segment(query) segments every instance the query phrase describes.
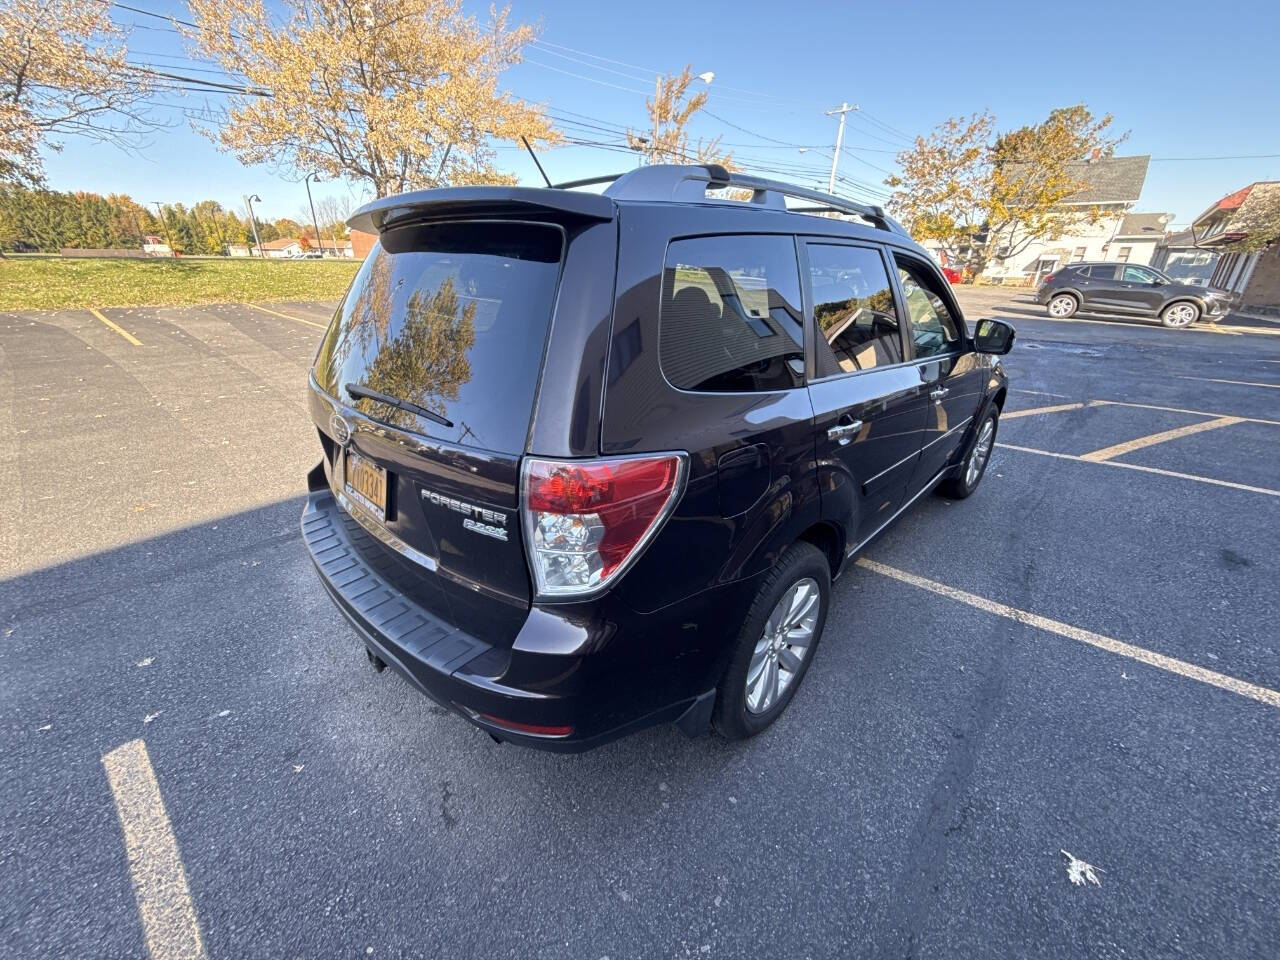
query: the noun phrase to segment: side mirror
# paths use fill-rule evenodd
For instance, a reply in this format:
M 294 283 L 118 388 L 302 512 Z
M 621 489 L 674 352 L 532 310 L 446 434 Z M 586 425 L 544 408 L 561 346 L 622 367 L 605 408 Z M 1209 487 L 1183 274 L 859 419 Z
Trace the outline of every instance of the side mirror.
M 1157 287 L 1165 285 L 1166 281 L 1160 278 L 1156 278 L 1151 281 L 1151 285 Z
M 996 355 L 1004 355 L 1010 352 L 1014 343 L 1016 332 L 1012 326 L 1004 321 L 993 319 L 980 319 L 977 325 L 973 341 L 975 350 L 980 353 Z

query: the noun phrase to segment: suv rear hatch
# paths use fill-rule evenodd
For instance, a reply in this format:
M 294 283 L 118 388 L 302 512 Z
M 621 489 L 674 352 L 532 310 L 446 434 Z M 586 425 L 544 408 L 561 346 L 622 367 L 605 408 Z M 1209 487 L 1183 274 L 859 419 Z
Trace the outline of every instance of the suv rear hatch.
M 423 608 L 491 644 L 508 647 L 525 619 L 531 601 L 519 517 L 519 464 L 526 445 L 566 245 L 566 231 L 556 224 L 489 220 L 384 224 L 380 238 L 360 270 L 324 338 L 313 369 L 313 414 L 324 438 L 329 481 L 346 511 L 379 539 L 362 541 L 389 580 Z

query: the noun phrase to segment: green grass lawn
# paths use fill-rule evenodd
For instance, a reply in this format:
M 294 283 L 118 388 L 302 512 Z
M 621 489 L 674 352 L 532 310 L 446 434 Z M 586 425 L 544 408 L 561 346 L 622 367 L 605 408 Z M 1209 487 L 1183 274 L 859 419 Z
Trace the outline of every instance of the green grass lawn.
M 357 260 L 281 261 L 250 259 L 98 259 L 22 257 L 0 260 L 0 309 L 60 309 L 94 307 L 192 304 L 222 302 L 323 301 L 340 299 L 361 264 Z

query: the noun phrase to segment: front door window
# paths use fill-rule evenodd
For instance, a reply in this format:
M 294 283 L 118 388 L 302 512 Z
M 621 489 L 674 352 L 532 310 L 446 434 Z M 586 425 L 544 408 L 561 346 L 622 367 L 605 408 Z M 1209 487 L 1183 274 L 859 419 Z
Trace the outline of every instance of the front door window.
M 954 352 L 960 348 L 961 338 L 957 322 L 937 288 L 937 283 L 923 267 L 909 260 L 897 259 L 898 273 L 911 323 L 916 359 L 922 359 Z

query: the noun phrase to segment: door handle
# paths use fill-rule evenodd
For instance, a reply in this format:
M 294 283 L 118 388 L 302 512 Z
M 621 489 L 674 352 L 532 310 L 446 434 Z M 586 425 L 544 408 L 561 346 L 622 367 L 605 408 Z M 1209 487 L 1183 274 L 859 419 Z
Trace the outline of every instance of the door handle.
M 828 428 L 827 435 L 830 440 L 836 441 L 842 446 L 848 444 L 855 435 L 859 432 L 863 425 L 862 420 L 855 420 L 849 423 L 841 424 Z
M 930 391 L 930 396 L 936 404 L 940 404 L 942 400 L 949 392 L 949 388 L 940 387 Z

